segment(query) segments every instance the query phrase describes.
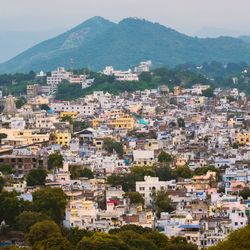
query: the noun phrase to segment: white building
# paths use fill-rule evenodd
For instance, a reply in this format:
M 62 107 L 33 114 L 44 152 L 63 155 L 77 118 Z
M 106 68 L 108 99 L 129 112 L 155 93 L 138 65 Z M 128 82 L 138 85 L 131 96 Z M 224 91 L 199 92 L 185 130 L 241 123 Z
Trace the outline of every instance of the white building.
M 69 102 L 65 101 L 63 102 L 57 102 L 51 103 L 50 107 L 56 112 L 60 113 L 61 112 L 76 112 L 81 116 L 90 116 L 94 115 L 96 108 L 96 104 L 94 103 L 88 103 L 78 102 L 80 103 L 73 102 Z
M 167 190 L 168 186 L 168 182 L 164 181 L 159 181 L 159 179 L 160 178 L 156 177 L 145 176 L 143 181 L 136 182 L 136 192 L 139 192 L 142 196 L 144 198 L 145 202 L 146 205 L 150 205 L 152 202 L 152 193 L 155 192 L 162 190 Z
M 152 67 L 152 62 L 150 61 L 143 61 L 145 62 L 140 62 L 139 66 L 135 67 L 135 72 L 139 74 L 145 72 L 149 72 L 150 70 L 151 65 Z
M 139 79 L 138 75 L 134 73 L 130 70 L 126 71 L 119 71 L 113 70 L 115 69 L 111 66 L 107 66 L 103 71 L 103 75 L 104 74 L 108 76 L 110 76 L 114 75 L 116 80 L 119 81 L 139 81 Z
M 133 153 L 133 164 L 139 166 L 149 165 L 153 165 L 155 162 L 154 151 L 152 150 L 134 150 Z

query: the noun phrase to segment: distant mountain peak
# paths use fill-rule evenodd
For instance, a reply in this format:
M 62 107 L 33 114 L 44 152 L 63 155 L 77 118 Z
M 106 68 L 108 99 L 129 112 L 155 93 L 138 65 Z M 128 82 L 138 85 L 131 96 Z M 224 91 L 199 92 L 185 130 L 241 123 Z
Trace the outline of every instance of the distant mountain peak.
M 0 72 L 27 72 L 31 70 L 37 71 L 38 70 L 50 71 L 59 66 L 69 67 L 73 58 L 75 68 L 89 67 L 94 70 L 101 70 L 107 65 L 112 65 L 116 68 L 122 69 L 126 69 L 144 60 L 152 60 L 155 66 L 173 66 L 190 62 L 197 64 L 205 62 L 217 61 L 223 63 L 244 61 L 250 64 L 250 44 L 235 38 L 202 39 L 190 37 L 157 23 L 152 22 L 142 18 L 133 17 L 125 18 L 117 24 L 98 16 L 89 19 L 72 29 L 56 37 L 43 42 L 20 54 L 14 58 L 4 63 L 0 64 Z
M 126 18 L 120 21 L 119 24 L 123 24 L 138 23 L 145 23 L 143 24 L 147 23 L 150 24 L 154 24 L 154 23 L 143 18 L 135 17 L 130 17 Z

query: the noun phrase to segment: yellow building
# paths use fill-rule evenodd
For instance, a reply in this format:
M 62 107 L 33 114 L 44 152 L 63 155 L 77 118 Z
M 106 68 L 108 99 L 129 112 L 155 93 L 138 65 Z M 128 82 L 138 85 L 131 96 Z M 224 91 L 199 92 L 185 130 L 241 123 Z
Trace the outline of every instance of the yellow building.
M 56 131 L 55 135 L 56 137 L 56 143 L 60 145 L 63 145 L 68 146 L 71 140 L 71 133 L 69 131 L 65 130 L 66 131 Z
M 237 142 L 240 144 L 249 144 L 250 142 L 250 132 L 245 132 L 247 133 L 238 133 L 237 136 Z
M 95 129 L 101 125 L 102 121 L 101 119 L 97 118 L 96 118 L 92 120 L 92 125 L 94 129 Z
M 78 114 L 77 112 L 70 112 L 64 111 L 66 112 L 61 112 L 60 114 L 60 118 L 67 117 L 71 117 L 72 119 L 76 119 Z
M 130 130 L 134 129 L 134 123 L 135 125 L 134 118 L 132 116 L 126 115 L 124 116 L 122 116 L 115 119 L 116 120 L 111 121 L 110 125 L 117 129 L 121 128 L 124 129 Z
M 49 135 L 48 133 L 44 134 L 37 133 L 31 130 L 25 130 L 21 131 L 18 129 L 8 129 L 2 128 L 1 130 L 0 128 L 0 133 L 2 133 L 7 135 L 7 138 L 2 139 L 2 143 L 7 145 L 16 146 L 21 146 L 44 142 L 49 141 Z

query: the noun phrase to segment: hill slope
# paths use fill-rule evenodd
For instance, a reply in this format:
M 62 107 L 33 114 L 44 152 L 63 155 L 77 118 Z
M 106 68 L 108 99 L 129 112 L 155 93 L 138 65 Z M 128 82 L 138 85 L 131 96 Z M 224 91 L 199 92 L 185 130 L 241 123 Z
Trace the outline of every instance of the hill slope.
M 143 60 L 152 60 L 156 66 L 160 66 L 164 65 L 171 66 L 188 62 L 197 63 L 201 63 L 206 61 L 233 62 L 237 62 L 244 61 L 250 63 L 250 44 L 239 39 L 228 37 L 223 37 L 212 39 L 202 39 L 190 37 L 163 26 L 157 23 L 153 23 L 145 20 L 130 18 L 124 19 L 118 24 L 113 23 L 100 17 L 95 17 L 88 20 L 82 24 L 68 31 L 57 37 L 41 43 L 15 57 L 7 62 L 0 64 L 0 72 L 20 72 L 32 70 L 52 70 L 58 66 L 64 66 L 68 69 L 72 63 L 75 68 L 88 67 L 94 70 L 100 70 L 107 65 L 112 65 L 116 68 L 123 69 L 134 66 Z

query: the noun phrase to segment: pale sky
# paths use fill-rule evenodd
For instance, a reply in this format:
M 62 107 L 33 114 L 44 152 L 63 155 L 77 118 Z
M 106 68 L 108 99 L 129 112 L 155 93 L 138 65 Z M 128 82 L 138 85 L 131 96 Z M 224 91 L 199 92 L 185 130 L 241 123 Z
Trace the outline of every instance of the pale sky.
M 206 33 L 222 33 L 222 35 L 250 35 L 250 0 L 0 0 L 0 30 L 37 31 L 47 32 L 53 30 L 63 31 L 73 27 L 91 17 L 96 16 L 102 16 L 116 22 L 126 17 L 139 17 L 158 22 L 164 25 L 175 29 L 181 32 L 191 35 Z

